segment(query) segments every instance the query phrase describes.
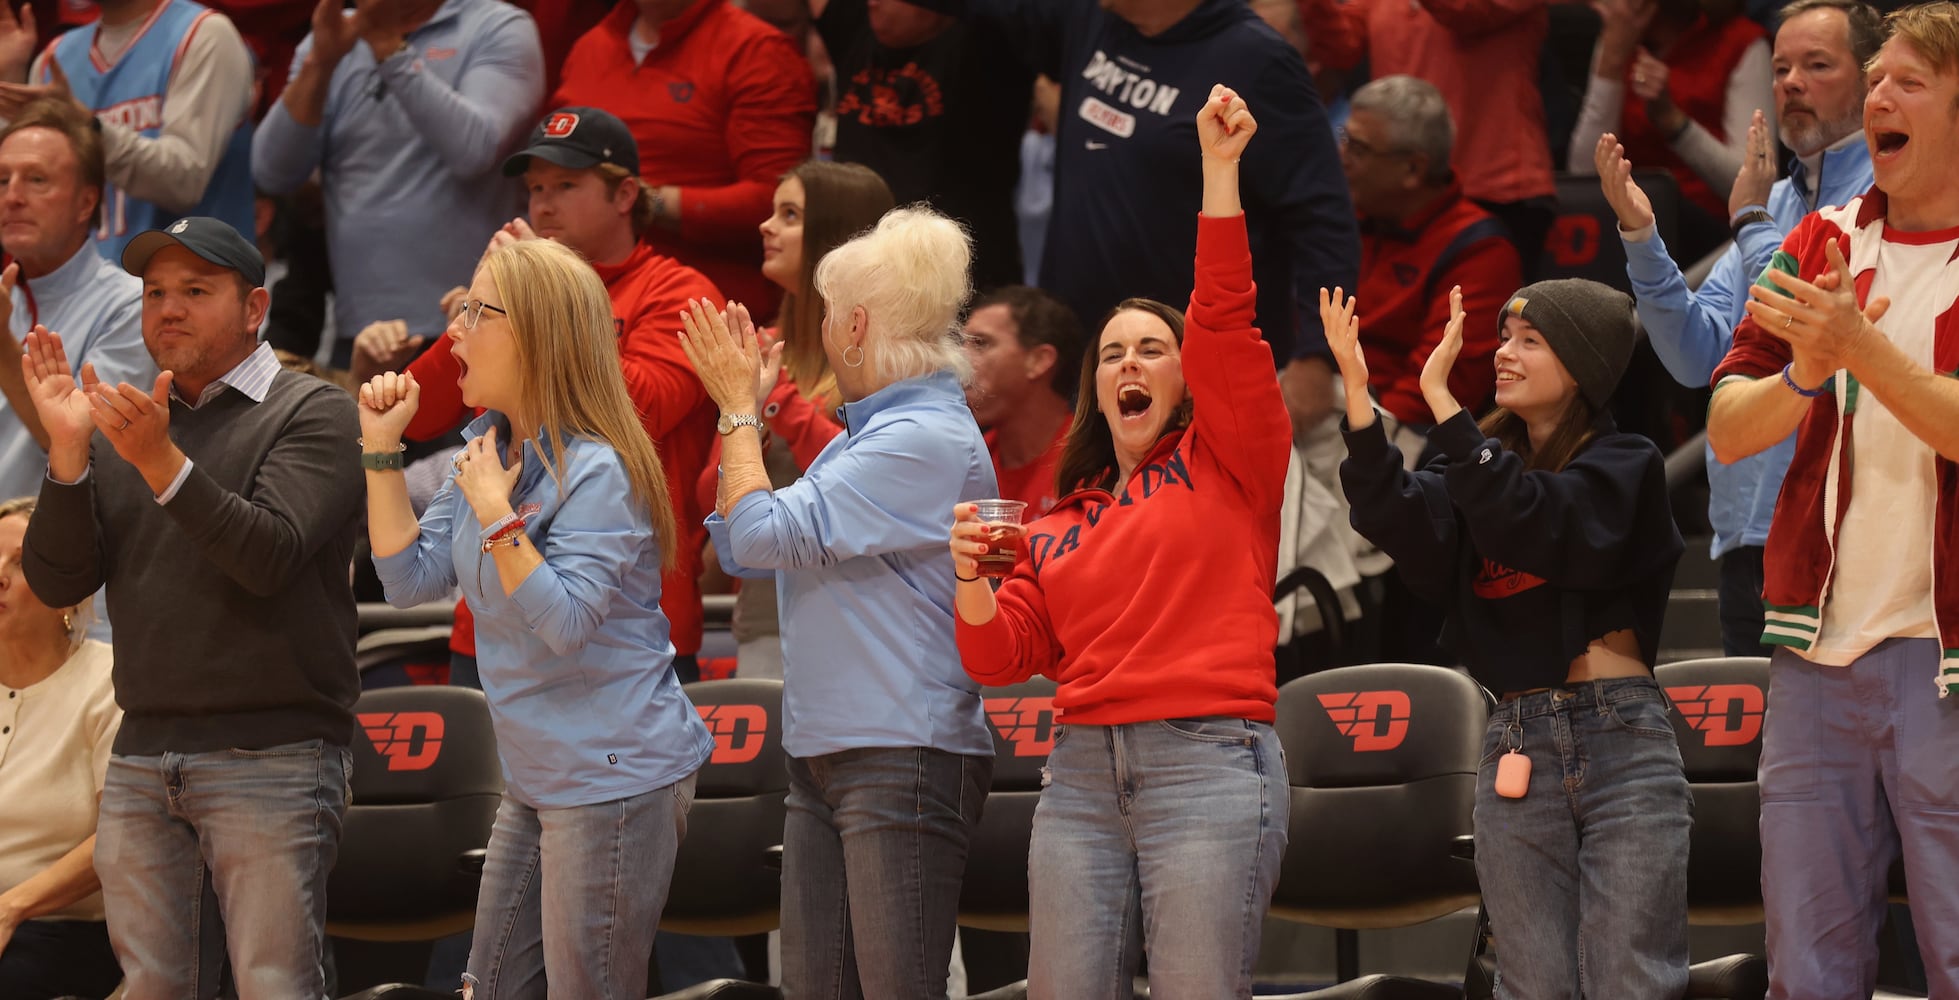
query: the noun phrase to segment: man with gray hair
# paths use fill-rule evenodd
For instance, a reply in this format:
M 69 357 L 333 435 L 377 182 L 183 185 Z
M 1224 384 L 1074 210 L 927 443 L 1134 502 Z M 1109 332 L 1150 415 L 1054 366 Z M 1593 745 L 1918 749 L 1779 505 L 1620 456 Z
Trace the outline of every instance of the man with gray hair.
M 1394 439 L 1411 463 L 1421 449 L 1431 415 L 1418 386 L 1423 363 L 1442 338 L 1449 318 L 1449 291 L 1460 284 L 1464 308 L 1470 316 L 1493 317 L 1522 280 L 1520 258 L 1501 223 L 1465 196 L 1450 162 L 1455 129 L 1443 95 L 1431 84 L 1410 76 L 1386 76 L 1366 84 L 1353 95 L 1349 120 L 1341 134 L 1341 161 L 1361 224 L 1362 252 L 1358 299 L 1366 313 L 1370 391 L 1395 423 Z M 1496 323 L 1470 323 L 1466 329 L 1462 354 L 1451 375 L 1451 392 L 1470 410 L 1479 412 L 1491 394 L 1490 365 L 1498 343 Z

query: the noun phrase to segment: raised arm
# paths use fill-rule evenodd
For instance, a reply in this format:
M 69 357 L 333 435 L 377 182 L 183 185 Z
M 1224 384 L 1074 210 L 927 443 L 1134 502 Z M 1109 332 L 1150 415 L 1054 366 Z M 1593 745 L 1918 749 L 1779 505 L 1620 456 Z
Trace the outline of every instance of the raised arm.
M 1197 116 L 1203 178 L 1194 288 L 1189 305 L 1182 354 L 1183 371 L 1194 403 L 1193 427 L 1200 440 L 1216 451 L 1223 465 L 1248 495 L 1277 507 L 1289 455 L 1291 426 L 1273 371 L 1271 352 L 1253 323 L 1256 304 L 1251 257 L 1239 191 L 1239 160 L 1258 125 L 1241 95 L 1217 84 Z

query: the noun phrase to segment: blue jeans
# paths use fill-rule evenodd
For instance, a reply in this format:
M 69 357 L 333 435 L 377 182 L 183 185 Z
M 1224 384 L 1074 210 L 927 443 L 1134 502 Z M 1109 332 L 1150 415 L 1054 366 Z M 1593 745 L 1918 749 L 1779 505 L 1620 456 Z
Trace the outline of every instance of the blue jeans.
M 1928 638 L 1885 641 L 1849 666 L 1819 666 L 1786 649 L 1777 651 L 1771 664 L 1761 764 L 1763 882 L 1772 999 L 1827 1000 L 1870 996 L 1877 977 L 1877 935 L 1884 913 L 1889 869 L 1902 851 L 1916 936 L 1932 997 L 1959 997 L 1959 765 L 1959 699 L 1935 697 L 1933 687 L 1940 656 L 1938 641 Z
M 323 998 L 328 990 L 322 968 L 327 877 L 336 859 L 349 792 L 351 756 L 345 748 L 311 741 L 262 749 L 111 757 L 102 796 L 95 856 L 112 943 L 126 978 L 128 1000 L 171 1000 L 204 995 L 211 984 L 198 982 L 202 889 L 207 870 L 222 917 L 232 973 L 241 1000 Z
M 1663 695 L 1652 677 L 1636 677 L 1583 683 L 1519 696 L 1500 705 L 1490 719 L 1483 748 L 1474 814 L 1477 874 L 1497 945 L 1497 1000 L 1576 1000 L 1580 995 L 1617 1000 L 1675 1000 L 1687 985 L 1687 870 L 1692 799 Z M 1499 757 L 1518 746 L 1531 759 L 1528 793 L 1517 800 L 1496 795 L 1494 781 Z
M 970 836 L 990 785 L 992 758 L 962 756 L 925 747 L 859 749 L 787 761 L 790 782 L 784 836 L 782 920 L 782 983 L 785 1000 L 944 1000 Z
M 493 828 L 479 895 L 464 995 L 475 1000 L 547 997 L 547 968 L 550 995 L 588 1000 L 643 1000 L 654 938 L 694 794 L 694 775 L 677 783 L 623 799 L 571 808 L 536 809 L 504 795 Z
M 1143 722 L 1109 727 L 1069 725 L 1059 730 L 1043 776 L 1045 786 L 1035 812 L 1029 861 L 1030 929 L 1029 997 L 1034 1000 L 1128 1000 L 1141 948 L 1147 948 L 1151 994 L 1161 1000 L 1213 1000 L 1251 996 L 1262 922 L 1277 881 L 1287 840 L 1289 796 L 1283 752 L 1272 726 L 1240 719 L 1209 718 Z

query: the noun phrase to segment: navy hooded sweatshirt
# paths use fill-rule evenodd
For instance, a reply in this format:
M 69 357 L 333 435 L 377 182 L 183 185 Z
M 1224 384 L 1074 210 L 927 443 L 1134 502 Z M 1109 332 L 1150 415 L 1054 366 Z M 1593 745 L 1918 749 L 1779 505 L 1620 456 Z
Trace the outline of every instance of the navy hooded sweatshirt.
M 1360 252 L 1356 220 L 1329 123 L 1302 57 L 1241 0 L 1206 0 L 1170 29 L 1149 38 L 1093 0 L 917 0 L 923 7 L 999 22 L 1034 68 L 1059 82 L 1062 89 L 1057 134 L 1054 204 L 1042 263 L 1041 286 L 1074 308 L 1093 331 L 1106 311 L 1125 298 L 1144 295 L 1179 308 L 1190 298 L 1194 280 L 1186 249 L 1195 243 L 1202 184 L 1194 117 L 1215 83 L 1224 83 L 1244 97 L 1260 126 L 1241 163 L 1241 195 L 1248 223 L 1258 292 L 1256 322 L 1278 359 L 1328 354 L 1314 303 L 1320 286 L 1356 288 Z

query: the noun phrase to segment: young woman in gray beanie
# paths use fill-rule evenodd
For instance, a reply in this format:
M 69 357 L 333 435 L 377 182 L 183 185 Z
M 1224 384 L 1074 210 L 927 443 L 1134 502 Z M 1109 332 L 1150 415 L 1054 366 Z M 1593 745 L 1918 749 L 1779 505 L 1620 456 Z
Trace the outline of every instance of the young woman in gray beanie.
M 1637 331 L 1630 298 L 1594 281 L 1558 280 L 1528 285 L 1511 296 L 1498 318 L 1501 344 L 1495 358 L 1496 408 L 1478 423 L 1450 394 L 1446 380 L 1462 345 L 1461 288 L 1451 292 L 1452 319 L 1419 379 L 1434 418 L 1428 465 L 1410 474 L 1385 436 L 1370 399 L 1355 303 L 1337 291 L 1321 293 L 1321 315 L 1346 387 L 1348 457 L 1341 470 L 1355 528 L 1390 555 L 1410 588 L 1447 610 L 1443 642 L 1481 683 L 1502 696 L 1486 732 L 1474 816 L 1478 876 L 1498 944 L 1497 996 L 1513 1000 L 1569 1000 L 1580 995 L 1661 1000 L 1680 998 L 1687 983 L 1686 876 L 1691 801 L 1664 696 L 1651 674 L 1667 595 L 1683 544 L 1671 516 L 1660 451 L 1646 438 L 1616 432 L 1606 405 L 1630 359 Z

